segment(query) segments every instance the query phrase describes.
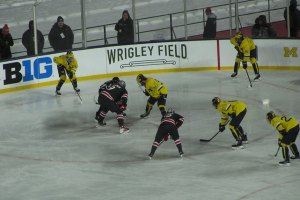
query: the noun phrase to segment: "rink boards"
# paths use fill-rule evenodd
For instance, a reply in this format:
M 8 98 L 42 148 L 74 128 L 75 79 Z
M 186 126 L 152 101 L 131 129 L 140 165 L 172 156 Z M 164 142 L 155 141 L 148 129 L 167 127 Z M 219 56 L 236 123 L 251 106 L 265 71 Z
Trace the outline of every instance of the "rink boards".
M 74 54 L 78 61 L 79 66 L 76 74 L 79 80 L 89 80 L 114 76 L 130 75 L 140 73 L 156 73 L 182 71 L 214 70 L 231 69 L 236 55 L 236 51 L 228 40 L 212 40 L 208 41 L 183 41 L 159 43 L 148 43 L 132 45 L 118 46 L 114 46 L 74 51 Z M 53 62 L 53 57 L 62 54 L 49 54 L 38 57 L 34 57 L 8 61 L 1 63 L 0 82 L 0 93 L 38 87 L 56 84 L 59 79 L 56 66 Z M 300 61 L 298 54 L 298 48 L 300 41 L 291 39 L 276 39 L 262 40 L 254 40 L 258 48 L 258 62 L 261 69 L 296 70 L 300 69 L 299 65 Z

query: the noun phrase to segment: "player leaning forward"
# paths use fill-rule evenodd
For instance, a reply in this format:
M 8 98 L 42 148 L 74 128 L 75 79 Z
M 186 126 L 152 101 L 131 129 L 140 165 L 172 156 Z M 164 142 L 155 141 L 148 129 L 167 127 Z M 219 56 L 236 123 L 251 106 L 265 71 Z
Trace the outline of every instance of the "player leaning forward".
M 128 97 L 128 93 L 126 89 L 126 84 L 123 80 L 119 80 L 119 78 L 118 77 L 114 77 L 111 81 L 106 82 L 100 86 L 99 91 L 98 103 L 100 106 L 99 110 L 96 113 L 96 119 L 97 119 L 100 126 L 103 126 L 107 124 L 104 121 L 105 118 L 108 111 L 112 112 L 117 113 L 116 117 L 120 128 L 120 133 L 127 133 L 129 132 L 129 128 L 125 127 L 124 124 L 124 116 L 123 111 L 126 110 Z
M 174 139 L 174 142 L 178 150 L 180 156 L 182 157 L 184 153 L 183 154 L 182 146 L 180 138 L 178 131 L 178 128 L 183 124 L 184 118 L 184 117 L 176 113 L 175 112 L 172 108 L 169 108 L 165 115 L 161 118 L 161 123 L 157 131 L 154 142 L 153 142 L 150 154 L 148 155 L 150 160 L 152 158 L 156 150 L 160 145 L 163 141 L 167 141 L 169 136 L 170 136 L 173 141 Z
M 247 136 L 244 132 L 243 128 L 240 125 L 247 111 L 247 107 L 246 104 L 240 101 L 224 101 L 217 97 L 213 97 L 212 102 L 213 106 L 221 113 L 221 121 L 219 124 L 219 131 L 222 132 L 225 130 L 225 127 L 230 116 L 231 120 L 229 126 L 231 132 L 233 136 L 237 142 L 236 144 L 232 145 L 232 149 L 240 149 L 244 148 L 242 143 L 248 143 Z
M 76 74 L 75 74 L 78 67 L 78 64 L 76 59 L 72 51 L 69 51 L 65 54 L 67 55 L 63 55 L 56 57 L 53 58 L 54 61 L 57 65 L 58 72 L 60 80 L 59 81 L 56 87 L 56 95 L 61 95 L 61 94 L 60 90 L 66 79 L 66 75 L 68 76 L 72 84 L 74 89 L 76 92 L 80 92 L 80 89 L 77 88 L 77 81 Z
M 279 132 L 278 143 L 279 147 L 282 147 L 282 153 L 284 160 L 280 162 L 279 161 L 279 165 L 284 166 L 289 166 L 290 164 L 289 150 L 289 146 L 291 150 L 294 155 L 290 157 L 292 158 L 290 159 L 300 159 L 299 152 L 295 143 L 297 136 L 299 132 L 299 123 L 295 118 L 288 116 L 278 116 L 272 111 L 271 111 L 267 113 L 266 117 L 269 123 Z
M 234 73 L 230 76 L 233 77 L 237 76 L 239 67 L 240 66 L 240 62 L 242 62 L 244 70 L 245 69 L 247 68 L 247 62 L 249 62 L 252 64 L 254 72 L 256 76 L 255 76 L 254 80 L 256 80 L 260 78 L 259 70 L 256 58 L 257 58 L 257 51 L 256 46 L 251 38 L 247 37 L 244 37 L 242 33 L 238 32 L 239 33 L 236 33 L 234 37 L 230 39 L 230 41 L 234 46 L 238 53 L 237 54 L 235 61 L 234 68 Z
M 168 93 L 168 88 L 164 84 L 157 80 L 149 77 L 145 77 L 144 75 L 140 74 L 139 74 L 136 79 L 136 80 L 139 85 L 140 86 L 144 86 L 145 88 L 144 95 L 149 96 L 144 114 L 140 115 L 141 119 L 147 117 L 150 113 L 152 109 L 154 104 L 157 102 L 158 107 L 160 110 L 163 117 L 166 113 L 165 108 L 167 95 Z

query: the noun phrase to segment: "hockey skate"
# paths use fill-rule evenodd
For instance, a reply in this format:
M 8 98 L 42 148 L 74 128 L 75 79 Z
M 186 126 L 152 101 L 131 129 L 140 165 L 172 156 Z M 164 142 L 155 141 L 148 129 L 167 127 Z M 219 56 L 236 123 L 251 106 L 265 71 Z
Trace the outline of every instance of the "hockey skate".
M 80 92 L 80 88 L 79 90 L 76 86 L 76 88 L 74 88 L 75 92 L 79 93 Z
M 294 155 L 290 157 L 290 158 L 294 160 L 295 159 L 300 159 L 300 156 L 298 155 Z
M 260 76 L 261 78 L 260 74 L 256 74 L 255 79 L 254 77 L 254 81 L 256 81 L 261 80 Z
M 151 152 L 148 156 L 149 160 L 151 160 L 153 156 L 153 154 Z
M 245 147 L 242 145 L 242 141 L 237 141 L 237 143 L 232 145 L 232 149 L 235 150 L 239 149 L 243 149 Z
M 233 78 L 237 76 L 237 72 L 235 72 L 230 76 Z
M 99 121 L 98 119 L 98 126 L 105 126 L 106 124 L 107 123 L 103 121 Z
M 184 154 L 184 152 L 179 152 L 180 157 L 182 158 Z
M 56 96 L 61 96 L 61 94 L 60 90 L 56 90 L 55 93 Z
M 125 134 L 130 132 L 129 128 L 125 127 L 126 126 L 121 126 L 120 129 L 120 134 Z
M 286 160 L 282 161 L 280 161 L 279 164 L 279 166 L 290 166 L 290 161 Z
M 151 112 L 146 112 L 143 114 L 139 116 L 142 118 L 148 118 L 150 113 Z
M 247 135 L 245 133 L 242 137 L 242 143 L 244 144 L 248 144 L 248 142 Z

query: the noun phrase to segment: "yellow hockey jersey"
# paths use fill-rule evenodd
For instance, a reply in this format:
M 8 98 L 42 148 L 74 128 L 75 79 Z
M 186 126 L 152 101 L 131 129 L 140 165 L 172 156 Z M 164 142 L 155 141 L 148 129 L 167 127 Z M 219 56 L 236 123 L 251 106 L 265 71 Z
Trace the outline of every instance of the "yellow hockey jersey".
M 145 88 L 146 92 L 148 92 L 150 96 L 154 98 L 158 98 L 163 94 L 167 95 L 168 91 L 168 89 L 164 84 L 157 80 L 152 78 L 148 77 L 145 84 Z
M 65 55 L 60 55 L 62 56 L 54 57 L 53 59 L 55 63 L 59 66 L 61 65 L 65 67 L 67 69 L 65 70 L 72 71 L 76 71 L 78 67 L 78 64 L 76 59 L 74 56 L 72 62 L 70 63 L 67 62 L 67 56 Z
M 234 46 L 238 48 L 241 53 L 243 53 L 244 56 L 243 61 L 248 61 L 246 62 L 250 61 L 250 51 L 255 49 L 256 47 L 256 46 L 251 38 L 247 37 L 244 37 L 244 38 L 240 45 L 238 43 L 235 37 L 234 37 L 230 39 L 230 41 Z
M 284 132 L 288 133 L 289 130 L 299 125 L 299 123 L 295 118 L 288 116 L 276 116 L 271 120 L 270 124 L 280 132 L 279 137 L 279 139 L 282 139 L 283 135 L 280 133 Z
M 218 104 L 217 109 L 220 113 L 221 111 L 221 125 L 225 125 L 228 120 L 228 118 L 233 116 L 237 116 L 243 111 L 247 108 L 246 104 L 240 101 L 222 101 Z

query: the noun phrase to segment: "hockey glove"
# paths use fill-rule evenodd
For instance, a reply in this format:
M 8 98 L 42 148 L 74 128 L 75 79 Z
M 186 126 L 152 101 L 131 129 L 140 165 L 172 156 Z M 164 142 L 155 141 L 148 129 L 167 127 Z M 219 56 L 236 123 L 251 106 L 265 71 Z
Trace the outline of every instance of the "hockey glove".
M 282 147 L 282 140 L 280 139 L 278 139 L 278 146 L 281 147 Z
M 150 95 L 146 90 L 142 92 L 147 96 L 151 96 Z
M 247 69 L 247 62 L 243 61 L 242 64 L 243 64 L 243 68 L 246 69 Z
M 219 131 L 222 132 L 225 130 L 225 125 L 222 125 L 220 122 L 219 127 Z

